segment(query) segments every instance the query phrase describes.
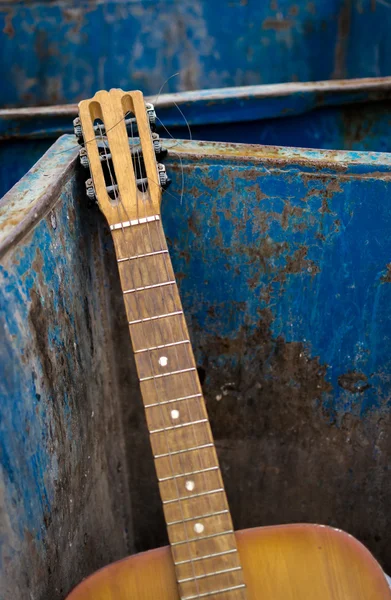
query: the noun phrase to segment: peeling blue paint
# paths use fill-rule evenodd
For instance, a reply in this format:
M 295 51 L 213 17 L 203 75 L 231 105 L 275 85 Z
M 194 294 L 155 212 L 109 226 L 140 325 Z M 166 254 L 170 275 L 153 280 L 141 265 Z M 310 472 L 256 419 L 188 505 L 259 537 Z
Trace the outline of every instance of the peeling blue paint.
M 178 71 L 180 76 L 167 80 L 166 91 L 275 83 L 285 81 L 305 81 L 390 75 L 391 44 L 388 34 L 390 26 L 390 10 L 386 2 L 333 0 L 302 3 L 289 0 L 274 2 L 183 0 L 123 0 L 95 1 L 17 2 L 10 0 L 3 4 L 0 16 L 0 26 L 3 33 L 0 51 L 0 77 L 9 84 L 2 88 L 0 102 L 2 106 L 44 105 L 78 101 L 91 96 L 99 89 L 118 87 L 125 89 L 142 89 L 149 94 L 156 94 L 166 80 Z

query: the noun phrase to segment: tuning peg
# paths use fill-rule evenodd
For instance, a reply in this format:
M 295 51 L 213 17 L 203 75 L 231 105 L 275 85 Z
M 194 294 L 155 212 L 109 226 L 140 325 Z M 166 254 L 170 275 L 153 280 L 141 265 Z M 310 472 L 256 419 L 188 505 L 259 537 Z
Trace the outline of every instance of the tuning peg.
M 156 122 L 156 114 L 154 106 L 152 103 L 146 103 L 146 109 L 149 120 L 151 126 L 154 126 Z
M 81 121 L 79 117 L 78 117 L 73 120 L 74 129 L 74 133 L 77 139 L 78 143 L 83 143 L 83 134 L 81 125 Z
M 172 181 L 167 175 L 165 166 L 159 162 L 158 167 L 159 181 L 161 186 L 163 189 L 167 189 L 171 183 Z
M 91 178 L 85 182 L 86 188 L 86 193 L 89 200 L 94 201 L 96 198 L 96 196 L 93 182 Z
M 89 161 L 86 149 L 84 148 L 82 148 L 79 152 L 80 161 L 81 165 L 85 168 L 89 168 Z
M 168 153 L 167 149 L 163 148 L 162 144 L 161 143 L 159 134 L 155 133 L 152 134 L 152 139 L 155 153 L 159 160 L 160 160 L 164 159 L 167 155 Z

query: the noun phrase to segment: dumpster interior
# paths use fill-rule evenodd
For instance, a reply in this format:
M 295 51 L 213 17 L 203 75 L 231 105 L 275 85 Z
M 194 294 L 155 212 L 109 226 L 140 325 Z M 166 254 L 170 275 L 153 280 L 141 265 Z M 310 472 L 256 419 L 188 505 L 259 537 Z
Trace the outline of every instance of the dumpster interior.
M 349 531 L 365 544 L 387 570 L 391 572 L 389 495 L 391 334 L 390 303 L 390 267 L 387 246 L 391 225 L 388 204 L 391 160 L 388 154 L 325 152 L 228 144 L 173 141 L 167 168 L 174 182 L 163 198 L 163 221 L 181 294 L 236 529 L 280 523 L 319 522 Z M 6 309 L 1 360 L 5 374 L 0 383 L 5 401 L 1 429 L 5 469 L 2 487 L 9 521 L 2 533 L 7 548 L 5 574 L 13 598 L 27 588 L 59 600 L 87 574 L 120 557 L 168 543 L 127 327 L 110 232 L 99 210 L 86 202 L 83 175 L 77 162 L 73 136 L 64 136 L 51 149 L 0 203 L 2 237 L 0 241 L 2 306 Z

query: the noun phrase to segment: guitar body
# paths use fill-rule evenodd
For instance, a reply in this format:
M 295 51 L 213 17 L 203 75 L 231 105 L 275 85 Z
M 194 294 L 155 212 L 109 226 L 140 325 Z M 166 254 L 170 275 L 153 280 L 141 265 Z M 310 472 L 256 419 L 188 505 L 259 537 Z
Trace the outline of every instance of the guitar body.
M 287 525 L 244 530 L 236 533 L 237 544 L 241 559 L 248 600 L 391 600 L 391 593 L 382 570 L 369 552 L 362 544 L 346 533 L 328 527 L 312 525 Z M 178 600 L 179 597 L 170 548 L 164 547 L 127 558 L 102 569 L 84 581 L 71 594 L 67 600 Z M 224 594 L 212 595 L 216 600 L 225 598 Z M 234 599 L 235 595 L 231 593 L 227 598 Z

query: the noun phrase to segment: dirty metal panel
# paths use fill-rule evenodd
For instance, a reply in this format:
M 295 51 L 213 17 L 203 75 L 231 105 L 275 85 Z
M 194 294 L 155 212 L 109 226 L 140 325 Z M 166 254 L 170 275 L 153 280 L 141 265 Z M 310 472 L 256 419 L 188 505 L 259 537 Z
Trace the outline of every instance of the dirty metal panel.
M 181 174 L 174 156 L 172 169 L 175 173 L 172 195 L 164 198 L 163 217 L 207 399 L 208 408 L 225 475 L 236 528 L 294 521 L 321 522 L 345 529 L 365 542 L 387 569 L 391 569 L 390 519 L 391 489 L 389 476 L 391 445 L 391 299 L 390 230 L 391 158 L 385 154 L 349 152 L 331 152 L 216 144 L 183 143 L 175 148 L 184 161 L 184 196 L 180 200 Z
M 163 219 L 193 341 L 236 528 L 296 521 L 320 522 L 345 529 L 366 543 L 387 570 L 391 571 L 389 458 L 391 450 L 391 410 L 390 223 L 391 160 L 388 154 L 324 151 L 173 141 L 174 151 L 167 167 L 174 180 L 163 201 Z M 138 395 L 111 239 L 98 210 L 85 208 L 81 182 L 70 173 L 60 182 L 59 201 L 46 214 L 40 193 L 26 215 L 27 196 L 11 210 L 16 228 L 24 218 L 32 232 L 8 229 L 8 249 L 2 260 L 1 313 L 7 342 L 1 360 L 5 425 L 0 426 L 6 468 L 1 489 L 5 498 L 4 547 L 9 585 L 36 591 L 37 599 L 58 598 L 80 577 L 131 549 L 142 550 L 163 544 L 166 537 L 141 401 Z M 50 151 L 52 168 L 72 169 L 73 138 L 65 137 Z M 73 509 L 73 497 L 79 498 L 77 521 Z M 7 201 L 18 198 L 14 190 Z
M 159 133 L 164 137 L 172 136 L 182 138 L 189 137 L 189 130 L 184 121 L 184 115 L 188 122 L 194 139 L 247 143 L 256 143 L 318 148 L 390 151 L 391 129 L 390 103 L 391 93 L 391 78 L 343 81 L 282 84 L 167 94 L 159 95 L 156 105 L 160 122 Z M 0 110 L 0 197 L 4 194 L 34 163 L 60 134 L 72 131 L 72 122 L 77 113 L 75 104 L 42 108 L 8 109 Z M 154 103 L 157 97 L 150 97 Z
M 143 89 L 147 94 L 156 94 L 164 82 L 176 73 L 180 74 L 167 82 L 165 91 L 274 83 L 285 81 L 304 81 L 389 75 L 391 56 L 390 26 L 391 12 L 387 0 L 315 0 L 303 3 L 287 0 L 267 2 L 208 0 L 126 0 L 90 1 L 58 0 L 51 2 L 25 2 L 1 0 L 0 25 L 3 33 L 0 51 L 0 78 L 8 83 L 1 88 L 0 101 L 1 106 L 47 105 L 74 102 L 92 95 L 97 89 L 115 87 Z
M 133 548 L 131 511 L 126 463 L 126 440 L 121 436 L 124 406 L 112 350 L 114 343 L 126 344 L 127 339 L 118 341 L 112 331 L 120 331 L 115 303 L 120 296 L 118 278 L 106 258 L 114 252 L 99 215 L 86 210 L 85 203 L 80 203 L 80 183 L 73 170 L 69 143 L 60 142 L 0 203 L 0 381 L 1 413 L 0 426 L 1 566 L 0 596 L 3 600 L 28 598 L 62 600 L 72 587 L 85 576 L 108 562 L 126 556 Z M 113 296 L 106 294 L 108 285 L 113 289 Z

